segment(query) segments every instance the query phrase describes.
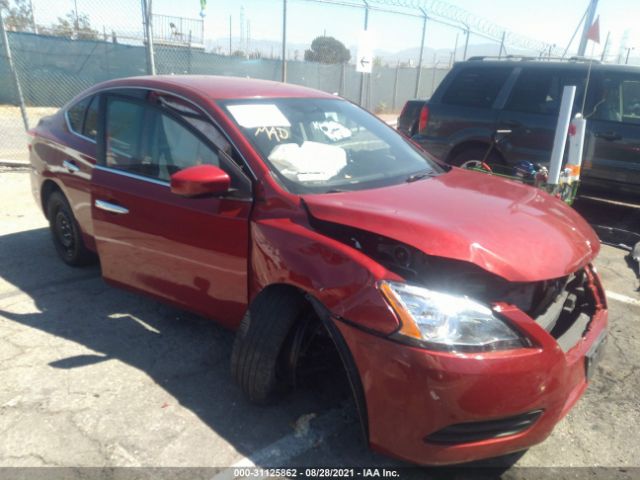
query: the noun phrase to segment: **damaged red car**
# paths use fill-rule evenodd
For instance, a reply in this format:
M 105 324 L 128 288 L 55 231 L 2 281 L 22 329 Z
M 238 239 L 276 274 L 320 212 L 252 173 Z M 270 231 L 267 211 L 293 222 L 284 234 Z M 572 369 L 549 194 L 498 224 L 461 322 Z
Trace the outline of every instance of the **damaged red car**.
M 449 464 L 502 455 L 524 449 L 544 440 L 583 393 L 593 373 L 606 338 L 607 312 L 605 294 L 592 263 L 599 250 L 599 240 L 583 219 L 569 207 L 541 191 L 514 182 L 442 165 L 368 112 L 336 96 L 297 86 L 256 80 L 201 76 L 156 76 L 109 81 L 87 90 L 31 131 L 32 191 L 49 221 L 55 248 L 66 263 L 77 266 L 99 259 L 103 276 L 109 283 L 153 297 L 210 318 L 237 332 L 231 360 L 233 377 L 251 402 L 269 402 L 294 382 L 305 339 L 321 331 L 337 349 L 352 390 L 367 441 L 374 450 L 419 464 Z

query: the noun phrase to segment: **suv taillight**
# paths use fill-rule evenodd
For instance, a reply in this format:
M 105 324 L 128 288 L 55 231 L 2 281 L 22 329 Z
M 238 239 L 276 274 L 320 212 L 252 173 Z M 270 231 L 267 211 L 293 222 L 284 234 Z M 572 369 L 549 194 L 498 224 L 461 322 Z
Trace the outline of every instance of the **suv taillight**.
M 418 127 L 418 133 L 421 133 L 426 129 L 428 121 L 429 115 L 429 110 L 427 105 L 425 104 L 422 108 L 420 112 Z

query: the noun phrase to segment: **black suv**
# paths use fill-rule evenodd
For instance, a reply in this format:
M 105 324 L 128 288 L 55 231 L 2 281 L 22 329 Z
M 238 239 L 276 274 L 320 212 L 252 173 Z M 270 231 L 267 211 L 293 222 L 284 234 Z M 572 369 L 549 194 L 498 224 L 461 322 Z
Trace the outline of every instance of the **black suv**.
M 567 85 L 577 85 L 573 113 L 583 110 L 587 123 L 582 180 L 584 184 L 640 194 L 640 67 L 592 63 L 586 98 L 585 91 L 589 62 L 575 59 L 562 61 L 525 59 L 490 60 L 486 57 L 476 57 L 464 62 L 456 63 L 429 100 L 418 105 L 414 99 L 406 105 L 399 119 L 398 129 L 443 161 L 458 166 L 485 158 L 488 164 L 514 165 L 523 160 L 544 164 L 549 162 L 563 87 Z M 502 135 L 488 154 L 489 146 L 496 137 L 496 130 L 511 132 Z

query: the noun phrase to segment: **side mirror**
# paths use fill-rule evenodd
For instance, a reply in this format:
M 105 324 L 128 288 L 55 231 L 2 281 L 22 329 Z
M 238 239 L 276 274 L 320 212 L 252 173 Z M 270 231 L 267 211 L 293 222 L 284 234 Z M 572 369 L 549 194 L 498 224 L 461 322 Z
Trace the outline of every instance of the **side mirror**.
M 229 175 L 218 167 L 211 165 L 196 165 L 182 170 L 172 175 L 170 184 L 172 193 L 186 197 L 193 197 L 205 195 L 219 195 L 228 192 L 231 183 Z

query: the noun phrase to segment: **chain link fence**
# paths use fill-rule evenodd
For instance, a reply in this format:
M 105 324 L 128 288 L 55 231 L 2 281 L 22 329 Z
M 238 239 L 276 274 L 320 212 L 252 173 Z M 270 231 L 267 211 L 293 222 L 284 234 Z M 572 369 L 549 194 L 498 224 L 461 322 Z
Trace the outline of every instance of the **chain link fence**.
M 150 74 L 195 74 L 237 76 L 289 82 L 338 94 L 378 114 L 397 114 L 407 100 L 415 97 L 428 98 L 454 62 L 479 54 L 501 56 L 507 54 L 552 54 L 553 47 L 509 32 L 440 1 L 388 0 L 283 0 L 276 1 L 208 2 L 205 18 L 198 15 L 200 1 L 177 6 L 167 1 L 153 0 L 153 11 L 148 11 L 149 0 L 0 0 L 0 6 L 8 44 L 0 39 L 0 160 L 26 160 L 26 142 L 23 119 L 33 127 L 42 116 L 50 114 L 89 86 L 113 78 Z M 358 33 L 365 28 L 376 32 L 378 39 L 370 74 L 361 74 L 357 68 Z M 22 100 L 17 88 L 22 87 Z

